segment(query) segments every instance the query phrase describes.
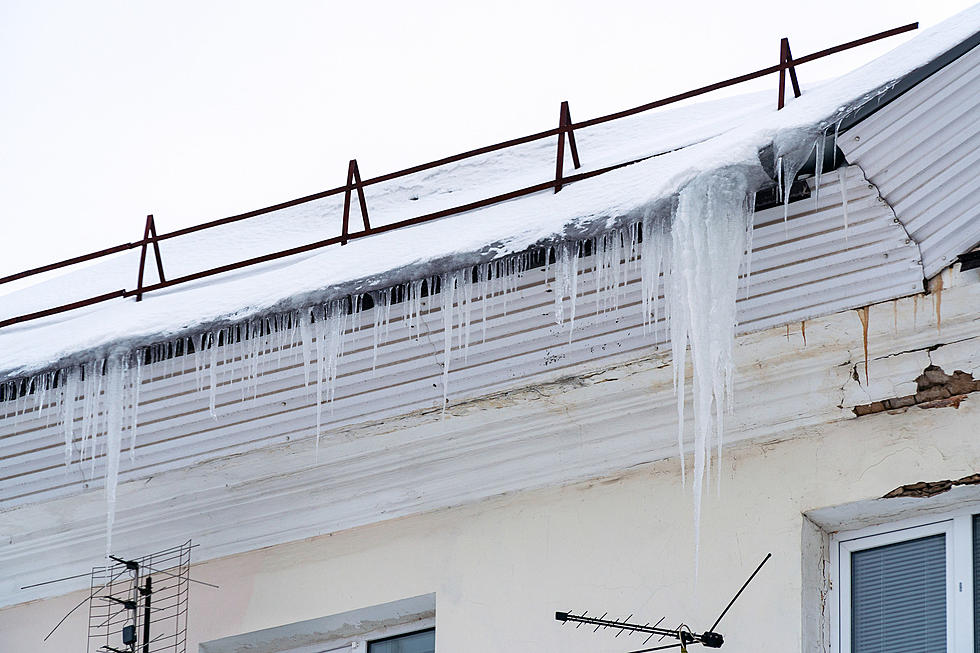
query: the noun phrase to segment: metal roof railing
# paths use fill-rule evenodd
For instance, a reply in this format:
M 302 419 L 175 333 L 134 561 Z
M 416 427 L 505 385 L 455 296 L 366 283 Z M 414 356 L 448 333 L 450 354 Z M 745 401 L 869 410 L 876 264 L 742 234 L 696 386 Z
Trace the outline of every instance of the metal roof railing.
M 779 73 L 778 109 L 784 108 L 787 72 L 796 98 L 801 95 L 795 67 L 836 53 L 919 28 L 917 22 L 838 45 L 793 59 L 787 37 L 780 40 L 779 63 L 759 70 L 631 108 L 576 123 L 572 122 L 568 102 L 561 102 L 558 127 L 478 148 L 378 176 L 362 180 L 356 159 L 350 160 L 346 185 L 263 208 L 159 234 L 152 215 L 147 217 L 143 238 L 23 271 L 0 278 L 2 284 L 138 248 L 141 252 L 136 288 L 121 289 L 26 314 L 0 320 L 0 328 L 69 311 L 114 299 L 134 297 L 139 302 L 146 293 L 337 244 L 345 245 L 350 241 L 420 224 L 551 189 L 557 194 L 565 185 L 600 175 L 665 153 L 656 154 L 590 171 L 564 175 L 564 155 L 567 138 L 575 169 L 581 167 L 574 131 L 623 118 L 773 74 Z M 364 191 L 366 187 L 481 155 L 552 137 L 558 136 L 555 178 L 550 180 L 483 199 L 380 226 L 370 225 Z M 344 193 L 344 208 L 341 235 L 172 278 L 166 280 L 159 242 L 336 195 Z M 147 250 L 152 245 L 159 281 L 151 284 L 144 284 Z M 354 191 L 357 195 L 363 226 L 359 231 L 350 231 L 350 205 Z

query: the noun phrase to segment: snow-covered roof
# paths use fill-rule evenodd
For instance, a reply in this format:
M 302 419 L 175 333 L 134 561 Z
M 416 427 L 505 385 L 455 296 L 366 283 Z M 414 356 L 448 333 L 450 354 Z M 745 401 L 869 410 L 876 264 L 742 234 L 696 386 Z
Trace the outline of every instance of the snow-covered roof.
M 804 94 L 777 113 L 772 91 L 647 113 L 575 131 L 584 172 L 657 154 L 661 155 L 567 186 L 558 194 L 547 191 L 401 230 L 390 232 L 147 294 L 141 302 L 120 299 L 0 329 L 0 380 L 51 367 L 73 358 L 101 355 L 116 347 L 130 348 L 208 325 L 352 293 L 387 287 L 415 278 L 519 252 L 533 246 L 594 233 L 622 220 L 636 220 L 662 210 L 697 176 L 740 167 L 761 187 L 774 172 L 759 159 L 771 147 L 774 155 L 799 164 L 810 152 L 815 138 L 905 77 L 980 31 L 980 7 L 975 7 L 925 32 L 884 56 L 840 78 L 804 89 Z M 372 225 L 383 225 L 545 181 L 554 176 L 555 139 L 547 139 L 368 187 L 367 199 Z M 161 242 L 168 278 L 335 236 L 340 230 L 343 196 L 335 196 Z M 134 285 L 140 251 L 134 250 L 1 297 L 0 320 Z

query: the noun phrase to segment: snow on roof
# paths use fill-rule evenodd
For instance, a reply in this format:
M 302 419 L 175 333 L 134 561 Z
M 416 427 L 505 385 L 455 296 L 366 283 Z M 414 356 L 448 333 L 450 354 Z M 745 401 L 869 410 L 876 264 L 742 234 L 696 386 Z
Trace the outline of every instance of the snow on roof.
M 78 357 L 100 356 L 115 348 L 130 348 L 214 324 L 357 292 L 363 292 L 522 251 L 533 246 L 599 231 L 617 221 L 638 219 L 658 211 L 697 176 L 735 166 L 750 170 L 758 180 L 773 174 L 760 163 L 760 152 L 769 147 L 788 160 L 800 161 L 809 154 L 814 138 L 859 106 L 891 87 L 895 82 L 980 31 L 980 6 L 975 6 L 927 31 L 882 57 L 840 78 L 804 89 L 803 96 L 776 112 L 774 91 L 641 114 L 575 131 L 584 172 L 656 154 L 663 154 L 565 187 L 559 194 L 547 191 L 401 230 L 393 231 L 150 293 L 140 302 L 120 299 L 0 329 L 0 379 L 32 373 Z M 550 138 L 367 187 L 367 206 L 374 227 L 507 192 L 554 178 L 555 138 Z M 343 196 L 333 196 L 160 243 L 168 278 L 335 236 L 340 232 Z M 138 268 L 139 250 L 134 250 L 0 297 L 0 320 L 134 285 Z M 152 264 L 147 266 L 150 282 L 156 280 Z M 356 226 L 359 219 L 356 207 L 351 214 Z

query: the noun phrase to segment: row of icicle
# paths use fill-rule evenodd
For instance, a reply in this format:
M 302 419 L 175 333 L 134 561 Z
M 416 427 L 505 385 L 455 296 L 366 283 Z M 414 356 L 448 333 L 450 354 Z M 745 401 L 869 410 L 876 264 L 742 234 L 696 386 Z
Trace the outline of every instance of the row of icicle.
M 433 277 L 301 309 L 272 314 L 147 347 L 113 352 L 108 357 L 0 384 L 0 416 L 17 421 L 56 403 L 66 468 L 74 462 L 94 478 L 96 458 L 103 457 L 107 512 L 107 551 L 110 547 L 124 430 L 127 434 L 130 461 L 136 449 L 140 397 L 145 369 L 152 368 L 154 378 L 184 373 L 180 358 L 193 355 L 198 391 L 208 391 L 210 415 L 217 419 L 216 390 L 221 386 L 240 385 L 242 401 L 255 397 L 260 389 L 260 360 L 300 347 L 306 384 L 315 396 L 315 452 L 324 429 L 322 408 L 333 404 L 346 337 L 363 329 L 372 329 L 374 367 L 379 346 L 388 342 L 393 305 L 402 303 L 402 319 L 417 339 L 422 336 L 424 297 L 429 295 L 428 312 L 438 308 L 442 318 L 442 409 L 447 405 L 453 352 L 467 356 L 472 341 L 471 324 L 479 319 L 485 340 L 489 305 L 506 314 L 507 297 L 517 292 L 524 272 L 542 266 L 554 295 L 554 318 L 557 325 L 567 325 L 569 343 L 573 338 L 576 313 L 588 309 L 598 314 L 617 309 L 631 274 L 640 278 L 644 327 L 670 342 L 673 358 L 682 477 L 686 475 L 684 443 L 686 367 L 690 353 L 694 439 L 693 493 L 697 542 L 703 489 L 709 470 L 712 444 L 721 450 L 725 416 L 732 408 L 735 303 L 740 279 L 748 281 L 754 194 L 741 174 L 699 176 L 681 191 L 671 218 L 650 217 L 586 240 L 564 242 L 541 251 L 532 251 Z M 589 253 L 593 258 L 591 270 L 594 306 L 582 306 L 578 287 L 581 259 Z M 794 174 L 778 181 L 788 204 L 789 186 Z M 366 296 L 373 305 L 373 321 L 363 320 Z M 474 316 L 474 302 L 479 302 L 482 315 Z

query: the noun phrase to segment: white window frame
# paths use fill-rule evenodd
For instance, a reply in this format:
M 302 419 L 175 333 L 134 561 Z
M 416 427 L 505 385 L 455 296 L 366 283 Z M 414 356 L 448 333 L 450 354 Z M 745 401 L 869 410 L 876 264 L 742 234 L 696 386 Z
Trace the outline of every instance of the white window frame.
M 366 653 L 368 643 L 372 641 L 436 628 L 436 595 L 431 593 L 311 619 L 231 636 L 201 643 L 199 649 L 205 653 L 230 653 L 247 649 L 259 653 Z M 308 643 L 296 645 L 303 641 Z
M 851 583 L 851 556 L 854 552 L 942 533 L 946 536 L 947 651 L 974 651 L 973 596 L 973 514 L 980 512 L 975 505 L 968 509 L 836 533 L 832 535 L 830 550 L 833 580 L 828 599 L 831 617 L 831 651 L 851 653 Z

